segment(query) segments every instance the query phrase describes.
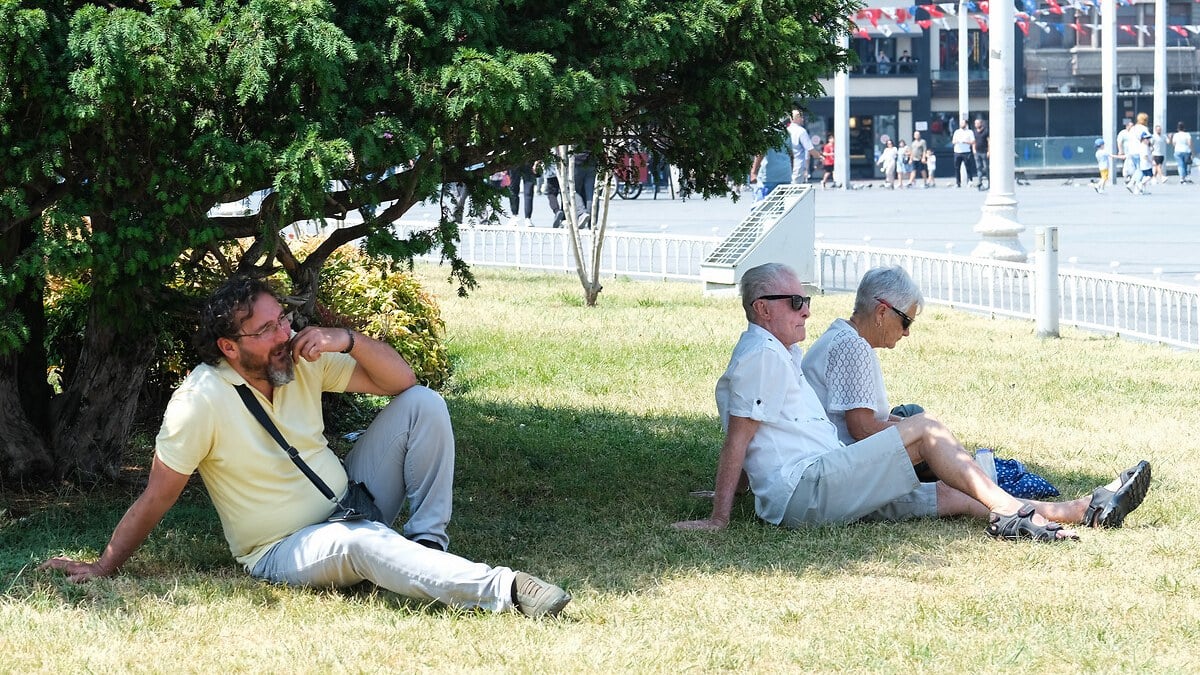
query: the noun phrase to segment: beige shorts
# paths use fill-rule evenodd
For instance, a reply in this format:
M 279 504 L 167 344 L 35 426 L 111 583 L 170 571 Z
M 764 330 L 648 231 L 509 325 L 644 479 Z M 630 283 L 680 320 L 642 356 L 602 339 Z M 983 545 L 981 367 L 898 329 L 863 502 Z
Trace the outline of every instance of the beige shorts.
M 854 444 L 836 449 L 823 455 L 806 469 L 789 502 L 780 525 L 786 527 L 852 522 L 864 519 L 877 520 L 899 520 L 937 515 L 936 484 L 919 482 L 897 429 L 891 427 Z

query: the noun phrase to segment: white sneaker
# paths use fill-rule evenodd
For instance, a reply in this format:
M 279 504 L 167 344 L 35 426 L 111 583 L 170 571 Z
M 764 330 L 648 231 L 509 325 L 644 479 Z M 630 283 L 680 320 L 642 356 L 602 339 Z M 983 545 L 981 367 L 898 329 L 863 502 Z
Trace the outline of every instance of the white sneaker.
M 522 225 L 522 219 L 519 217 L 514 215 L 508 220 L 507 225 L 510 227 L 518 227 Z

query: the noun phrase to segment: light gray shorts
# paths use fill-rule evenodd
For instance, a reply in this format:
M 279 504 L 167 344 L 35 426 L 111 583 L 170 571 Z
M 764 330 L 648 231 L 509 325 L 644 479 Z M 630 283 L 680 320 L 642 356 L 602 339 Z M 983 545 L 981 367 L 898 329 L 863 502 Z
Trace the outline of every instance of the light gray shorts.
M 786 527 L 852 522 L 864 519 L 875 520 L 899 520 L 937 515 L 936 484 L 919 482 L 898 431 L 894 426 L 856 443 L 827 452 L 806 469 L 789 502 L 780 525 Z

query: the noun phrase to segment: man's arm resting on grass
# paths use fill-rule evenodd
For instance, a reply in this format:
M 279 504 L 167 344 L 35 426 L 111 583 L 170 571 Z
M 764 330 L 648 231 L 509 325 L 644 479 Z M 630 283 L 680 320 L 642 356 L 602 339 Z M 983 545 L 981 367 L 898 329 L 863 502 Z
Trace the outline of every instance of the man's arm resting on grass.
M 720 454 L 717 472 L 712 514 L 710 519 L 678 522 L 672 525 L 678 529 L 721 530 L 728 525 L 735 495 L 744 478 L 743 467 L 746 454 L 750 442 L 759 427 L 759 422 L 749 418 L 730 416 L 728 431 Z
M 100 559 L 93 563 L 85 563 L 62 557 L 53 558 L 42 564 L 39 569 L 53 569 L 65 571 L 70 582 L 79 583 L 98 577 L 110 576 L 116 572 L 140 546 L 168 510 L 174 505 L 190 477 L 172 470 L 155 457 L 153 461 L 149 480 L 146 488 L 121 519 Z

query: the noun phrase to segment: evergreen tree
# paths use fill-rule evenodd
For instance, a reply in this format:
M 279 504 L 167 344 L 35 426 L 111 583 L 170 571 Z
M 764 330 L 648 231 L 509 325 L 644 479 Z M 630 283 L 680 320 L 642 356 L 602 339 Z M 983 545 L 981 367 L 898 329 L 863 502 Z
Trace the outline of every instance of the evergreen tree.
M 573 143 L 605 161 L 605 142 L 617 131 L 677 165 L 704 196 L 726 191 L 726 176 L 743 174 L 748 156 L 778 142 L 773 125 L 798 99 L 820 95 L 817 78 L 843 66 L 847 56 L 835 46 L 856 3 L 837 0 L 580 0 L 561 3 L 497 0 L 114 0 L 103 3 L 0 0 L 0 231 L 0 475 L 7 481 L 53 476 L 92 480 L 114 475 L 130 433 L 147 371 L 161 353 L 163 331 L 189 321 L 189 301 L 226 274 L 288 272 L 294 297 L 311 309 L 323 262 L 335 248 L 362 238 L 369 253 L 402 261 L 437 247 L 444 251 L 464 288 L 473 280 L 455 254 L 456 226 L 448 217 L 435 229 L 400 240 L 390 225 L 417 202 L 444 198 L 443 186 L 460 181 L 481 190 L 489 173 L 543 157 L 552 145 Z M 46 294 L 68 279 L 86 283 L 76 332 L 47 334 Z M 297 221 L 339 219 L 357 209 L 364 221 L 332 230 L 303 260 L 293 253 L 283 230 Z M 225 215 L 212 207 L 268 191 L 255 212 Z M 52 354 L 63 368 L 61 394 L 45 382 Z

